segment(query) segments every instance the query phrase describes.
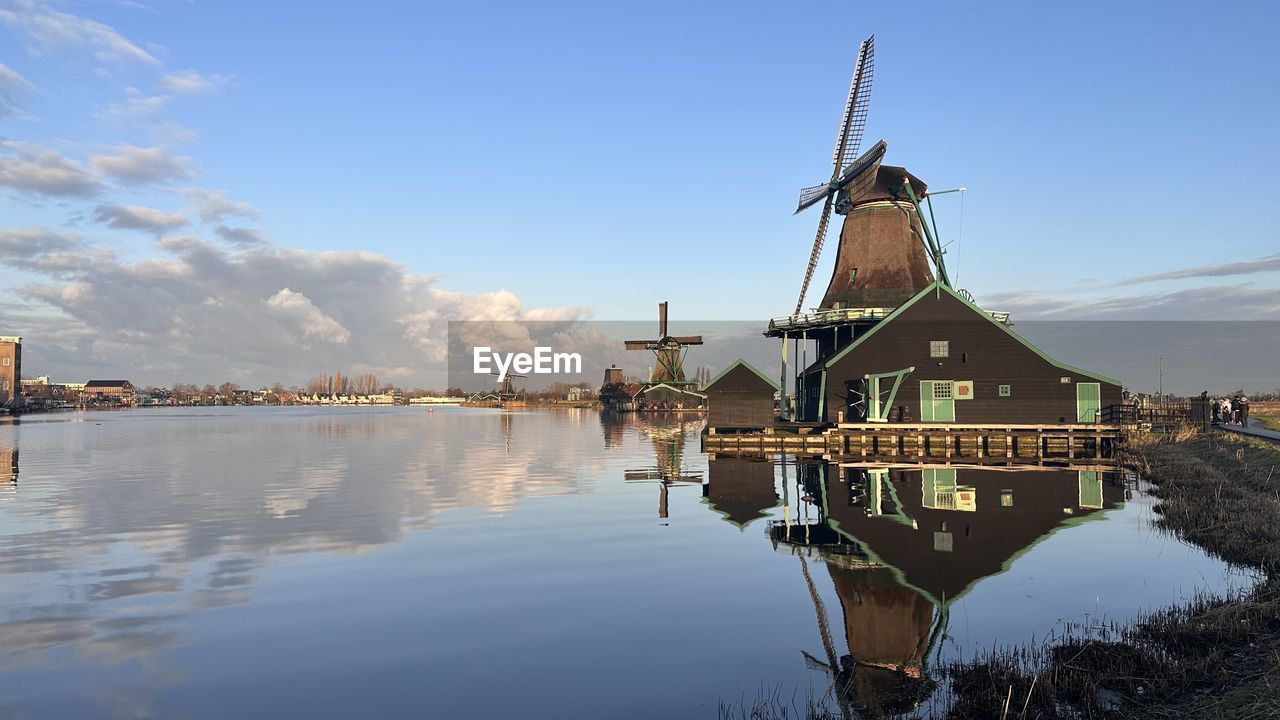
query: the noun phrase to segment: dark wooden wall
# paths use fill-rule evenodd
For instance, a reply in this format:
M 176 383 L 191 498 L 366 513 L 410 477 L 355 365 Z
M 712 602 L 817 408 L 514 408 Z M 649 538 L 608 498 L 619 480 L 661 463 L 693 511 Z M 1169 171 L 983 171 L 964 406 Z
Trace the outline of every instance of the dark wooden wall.
M 715 382 L 704 390 L 708 397 L 708 426 L 715 428 L 760 428 L 773 426 L 776 418 L 774 398 L 775 389 L 748 368 L 740 365 L 729 370 Z
M 974 399 L 955 401 L 955 423 L 1076 423 L 1076 383 L 1097 381 L 1100 385 L 1100 403 L 1103 408 L 1121 401 L 1121 387 L 1059 367 L 1044 359 L 958 299 L 945 292 L 925 296 L 857 347 L 828 368 L 823 419 L 834 422 L 837 411 L 845 406 L 845 380 L 915 366 L 915 371 L 906 377 L 893 405 L 907 405 L 910 421 L 921 421 L 920 381 L 925 380 L 973 380 Z M 930 357 L 931 340 L 949 340 L 949 357 Z M 1011 396 L 999 397 L 998 390 L 1001 384 L 1011 385 Z M 820 375 L 813 373 L 805 383 L 817 383 Z M 1070 377 L 1070 383 L 1061 382 L 1062 377 Z M 816 413 L 816 407 L 808 407 L 809 413 Z

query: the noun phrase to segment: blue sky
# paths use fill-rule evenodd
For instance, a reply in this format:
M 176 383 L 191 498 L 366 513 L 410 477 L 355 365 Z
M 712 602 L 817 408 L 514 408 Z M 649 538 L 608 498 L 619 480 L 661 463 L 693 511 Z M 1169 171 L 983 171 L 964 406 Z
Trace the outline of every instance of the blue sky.
M 1279 187 L 1280 50 L 1271 36 L 1280 12 L 1268 4 L 206 3 L 0 0 L 0 232 L 9 233 L 0 321 L 29 337 L 29 356 L 70 373 L 140 362 L 160 383 L 186 373 L 238 372 L 247 381 L 274 372 L 287 378 L 312 368 L 292 358 L 361 365 L 408 379 L 416 363 L 439 360 L 440 320 L 478 314 L 649 319 L 655 302 L 672 301 L 673 314 L 707 319 L 757 319 L 787 313 L 801 282 L 817 212 L 790 215 L 798 189 L 830 175 L 830 148 L 859 39 L 875 32 L 877 64 L 866 143 L 884 137 L 890 163 L 907 166 L 936 189 L 965 186 L 962 239 L 948 248 L 960 282 L 989 307 L 1028 317 L 1280 319 L 1280 236 L 1269 211 Z M 944 242 L 960 239 L 960 195 L 939 198 Z M 248 337 L 256 349 L 238 354 L 212 349 Z

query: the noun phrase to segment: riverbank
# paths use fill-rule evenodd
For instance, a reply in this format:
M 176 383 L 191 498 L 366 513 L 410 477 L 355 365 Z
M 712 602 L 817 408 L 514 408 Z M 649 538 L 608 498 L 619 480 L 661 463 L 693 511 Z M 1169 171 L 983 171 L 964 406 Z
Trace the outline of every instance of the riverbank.
M 947 668 L 955 703 L 946 718 L 1058 718 L 1075 717 L 1236 718 L 1280 715 L 1280 498 L 1280 448 L 1235 434 L 1210 433 L 1167 438 L 1141 437 L 1126 450 L 1125 461 L 1157 485 L 1159 526 L 1225 560 L 1259 574 L 1255 588 L 1231 598 L 1206 598 L 1153 613 L 1131 626 L 1119 628 L 1079 628 L 1063 639 L 1038 647 L 996 652 Z

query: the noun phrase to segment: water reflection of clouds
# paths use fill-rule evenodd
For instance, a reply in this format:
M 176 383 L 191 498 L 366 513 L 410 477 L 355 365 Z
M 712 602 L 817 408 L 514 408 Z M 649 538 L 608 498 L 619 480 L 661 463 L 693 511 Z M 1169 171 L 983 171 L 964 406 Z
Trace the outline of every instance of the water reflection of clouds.
M 0 663 L 5 667 L 40 667 L 54 648 L 71 647 L 77 660 L 111 666 L 133 659 L 147 665 L 156 650 L 182 644 L 184 614 L 248 602 L 263 565 L 276 556 L 320 552 L 358 553 L 399 541 L 407 531 L 429 529 L 441 512 L 461 508 L 512 509 L 522 498 L 582 492 L 592 471 L 605 462 L 591 426 L 572 414 L 535 418 L 520 414 L 474 412 L 346 412 L 321 414 L 257 411 L 188 417 L 106 414 L 102 423 L 47 423 L 0 426 L 0 473 L 12 468 L 8 497 L 0 501 L 0 590 L 6 609 L 0 627 Z M 123 689 L 105 701 L 130 705 L 144 700 Z M 22 481 L 16 484 L 19 441 L 25 451 Z

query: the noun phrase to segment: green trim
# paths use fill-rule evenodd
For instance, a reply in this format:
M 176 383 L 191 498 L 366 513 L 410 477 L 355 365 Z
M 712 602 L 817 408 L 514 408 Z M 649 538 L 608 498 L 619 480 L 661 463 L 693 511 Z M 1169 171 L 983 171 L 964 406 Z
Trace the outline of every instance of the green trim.
M 909 308 L 931 292 L 944 291 L 959 301 L 1041 358 L 1055 367 L 1117 386 L 1122 385 L 1118 380 L 1056 361 L 1031 343 L 992 317 L 975 304 L 962 296 L 956 291 L 939 281 L 935 281 L 897 308 L 867 332 L 827 361 L 826 366 L 829 367 L 854 349 L 860 346 Z
M 688 394 L 705 399 L 705 394 L 691 390 L 674 386 L 666 383 L 648 384 L 642 384 L 641 388 L 636 394 L 645 394 L 649 391 L 664 387 L 671 390 L 684 394 Z
M 827 371 L 825 367 L 821 370 L 820 386 L 820 390 L 818 402 L 818 408 L 817 417 L 820 422 L 825 422 L 825 416 L 824 412 L 825 408 L 825 402 Z
M 776 391 L 780 391 L 780 385 L 776 382 L 765 376 L 764 374 L 744 360 L 739 359 L 727 367 L 708 382 L 702 389 L 704 392 L 725 376 L 729 372 L 736 367 L 740 365 L 745 367 L 766 382 Z

